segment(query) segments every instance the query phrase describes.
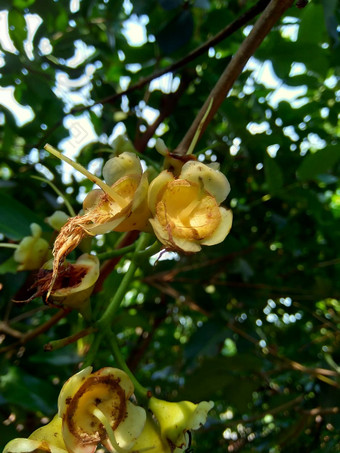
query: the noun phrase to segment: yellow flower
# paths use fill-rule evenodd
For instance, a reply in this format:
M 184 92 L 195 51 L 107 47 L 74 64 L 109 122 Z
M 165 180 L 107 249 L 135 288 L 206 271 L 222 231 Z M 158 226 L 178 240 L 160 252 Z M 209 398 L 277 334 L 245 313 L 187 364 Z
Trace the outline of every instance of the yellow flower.
M 5 446 L 3 453 L 32 453 L 36 452 L 63 453 L 67 453 L 67 451 L 61 434 L 62 420 L 57 414 L 51 422 L 33 432 L 28 439 L 21 438 L 14 439 Z
M 87 367 L 69 379 L 64 385 L 58 398 L 59 415 L 62 419 L 62 433 L 67 450 L 71 453 L 93 453 L 96 449 L 98 443 L 102 443 L 110 452 L 125 452 L 132 448 L 145 426 L 146 414 L 144 409 L 134 404 L 128 400 L 133 393 L 134 389 L 132 382 L 126 373 L 121 370 L 107 367 L 91 374 L 92 367 Z
M 189 441 L 187 431 L 196 430 L 205 424 L 208 413 L 214 405 L 213 401 L 208 402 L 204 401 L 197 404 L 188 401 L 174 402 L 168 402 L 151 397 L 149 401 L 149 407 L 157 419 L 159 423 L 162 438 L 170 447 L 171 451 L 176 453 L 187 448 Z
M 32 270 L 39 269 L 46 260 L 49 252 L 49 244 L 45 239 L 41 238 L 42 230 L 40 226 L 35 223 L 31 223 L 30 228 L 33 236 L 28 236 L 22 239 L 14 253 L 14 260 L 19 263 L 18 269 L 19 271 L 26 270 Z
M 55 241 L 53 252 L 54 258 L 52 286 L 57 276 L 59 266 L 65 258 L 80 242 L 87 235 L 104 234 L 111 231 L 118 231 L 122 232 L 136 230 L 142 231 L 148 229 L 149 210 L 147 204 L 148 181 L 146 173 L 143 173 L 139 159 L 134 153 L 124 152 L 118 156 L 110 159 L 104 164 L 103 173 L 105 183 L 74 162 L 68 160 L 77 170 L 81 171 L 93 181 L 97 183 L 101 188 L 92 190 L 85 199 L 83 204 L 84 214 L 70 218 L 61 229 Z M 55 150 L 52 152 L 61 157 L 60 153 Z
M 231 187 L 226 177 L 217 169 L 194 160 L 190 160 L 183 165 L 178 177 L 168 170 L 161 172 L 150 184 L 148 199 L 149 207 L 153 216 L 150 222 L 158 239 L 170 250 L 189 252 L 197 252 L 201 250 L 201 245 L 214 245 L 223 241 L 229 232 L 232 224 L 232 213 L 219 205 L 226 199 Z

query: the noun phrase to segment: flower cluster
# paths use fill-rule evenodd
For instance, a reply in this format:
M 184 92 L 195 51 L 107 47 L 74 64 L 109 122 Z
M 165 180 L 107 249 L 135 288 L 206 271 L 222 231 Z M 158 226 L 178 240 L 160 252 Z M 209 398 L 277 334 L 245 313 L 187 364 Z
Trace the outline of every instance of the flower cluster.
M 83 203 L 84 214 L 70 218 L 62 227 L 56 239 L 53 250 L 54 260 L 50 291 L 55 281 L 60 267 L 68 254 L 88 235 L 104 234 L 113 231 L 123 232 L 135 230 L 153 232 L 166 249 L 186 253 L 198 252 L 202 245 L 214 245 L 223 241 L 230 231 L 232 220 L 232 212 L 221 206 L 230 191 L 230 185 L 224 174 L 219 171 L 218 164 L 207 165 L 198 161 L 192 156 L 179 157 L 167 152 L 165 158 L 165 170 L 155 177 L 149 187 L 148 172 L 143 172 L 141 163 L 136 154 L 130 151 L 125 151 L 107 161 L 103 168 L 103 182 L 76 163 L 68 162 L 99 185 L 101 189 L 94 189 L 88 194 Z M 59 152 L 53 151 L 62 158 Z
M 39 451 L 53 453 L 94 453 L 99 444 L 104 445 L 107 450 L 112 453 L 137 453 L 147 451 L 158 453 L 184 453 L 189 445 L 189 437 L 187 433 L 192 430 L 196 430 L 206 422 L 207 413 L 213 406 L 213 402 L 202 402 L 197 405 L 187 401 L 176 403 L 171 403 L 151 397 L 148 405 L 153 415 L 149 414 L 141 407 L 133 403 L 129 399 L 134 391 L 134 387 L 129 377 L 124 371 L 114 368 L 107 367 L 92 373 L 92 367 L 87 367 L 70 378 L 63 386 L 58 399 L 58 413 L 49 424 L 33 432 L 28 439 L 14 439 L 5 446 L 3 453 L 27 453 Z

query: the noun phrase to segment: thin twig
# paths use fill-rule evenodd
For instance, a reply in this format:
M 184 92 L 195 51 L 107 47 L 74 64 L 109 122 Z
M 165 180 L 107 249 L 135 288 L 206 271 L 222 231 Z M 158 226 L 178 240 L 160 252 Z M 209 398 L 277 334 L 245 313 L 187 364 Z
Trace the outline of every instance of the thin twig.
M 205 120 L 199 135 L 200 138 L 232 87 L 234 83 L 241 73 L 244 67 L 250 58 L 276 23 L 287 9 L 293 4 L 294 0 L 272 0 L 266 8 L 254 26 L 250 33 L 243 42 L 223 73 L 203 105 L 191 126 L 174 152 L 182 156 L 186 153 L 201 122 L 212 100 L 213 100 L 211 108 Z
M 214 36 L 188 54 L 188 55 L 161 70 L 157 71 L 146 77 L 142 78 L 136 83 L 130 86 L 126 89 L 112 95 L 96 100 L 93 104 L 79 107 L 75 107 L 68 113 L 73 114 L 89 110 L 94 106 L 100 104 L 113 103 L 125 95 L 142 88 L 154 80 L 168 73 L 173 73 L 205 53 L 211 48 L 231 35 L 258 15 L 268 4 L 270 0 L 259 0 L 257 4 L 252 7 Z M 50 128 L 46 132 L 35 147 L 39 149 L 45 144 L 47 140 L 63 123 L 63 119 L 61 119 Z

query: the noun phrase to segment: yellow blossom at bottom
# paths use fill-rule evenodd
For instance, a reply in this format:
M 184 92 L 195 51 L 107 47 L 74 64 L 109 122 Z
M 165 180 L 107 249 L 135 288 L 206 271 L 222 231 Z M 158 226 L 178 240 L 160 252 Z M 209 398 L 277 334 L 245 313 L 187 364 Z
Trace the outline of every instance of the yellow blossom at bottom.
M 110 452 L 125 452 L 132 448 L 143 430 L 146 418 L 146 414 L 144 409 L 133 404 L 129 399 L 134 390 L 133 384 L 127 374 L 123 370 L 107 367 L 91 374 L 92 367 L 87 367 L 69 379 L 64 385 L 58 398 L 59 415 L 62 419 L 62 433 L 66 447 L 69 453 L 93 453 L 96 449 L 98 444 L 102 443 Z

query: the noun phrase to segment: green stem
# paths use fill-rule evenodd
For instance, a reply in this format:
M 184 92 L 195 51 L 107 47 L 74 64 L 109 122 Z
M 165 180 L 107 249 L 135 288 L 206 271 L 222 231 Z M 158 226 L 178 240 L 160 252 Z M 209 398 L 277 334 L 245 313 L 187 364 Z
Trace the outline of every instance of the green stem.
M 74 217 L 76 214 L 70 203 L 65 195 L 57 188 L 55 184 L 48 180 L 48 179 L 36 176 L 32 176 L 32 178 L 43 182 L 49 185 L 56 193 L 56 194 L 62 198 L 64 202 L 66 207 L 68 210 L 71 217 Z
M 136 250 L 132 258 L 129 268 L 123 278 L 114 296 L 109 305 L 97 323 L 98 328 L 100 331 L 103 330 L 110 325 L 114 316 L 120 305 L 123 298 L 128 290 L 130 283 L 134 276 L 138 266 L 136 258 L 138 257 L 138 252 L 142 251 L 147 245 L 150 238 L 150 234 L 142 233 L 136 244 Z
M 102 332 L 98 332 L 95 337 L 93 343 L 92 343 L 82 366 L 82 370 L 83 369 L 91 365 L 92 365 L 95 360 L 101 341 L 103 337 L 103 333 Z
M 5 243 L 0 243 L 0 247 L 3 248 L 17 249 L 19 246 L 19 244 Z
M 152 245 L 145 250 L 137 252 L 136 255 L 137 263 L 142 262 L 140 261 L 144 259 L 150 257 L 155 254 L 159 252 L 163 246 L 157 239 Z
M 97 255 L 98 259 L 100 260 L 104 260 L 112 258 L 118 256 L 123 255 L 127 253 L 135 250 L 135 243 L 128 245 L 128 246 L 112 250 L 111 251 L 98 254 Z
M 107 331 L 106 334 L 107 340 L 108 338 L 110 348 L 117 364 L 121 369 L 127 373 L 131 380 L 134 386 L 135 392 L 140 398 L 144 399 L 148 398 L 149 391 L 143 386 L 139 382 L 131 371 L 128 367 L 122 354 L 120 349 L 115 335 L 111 331 Z

